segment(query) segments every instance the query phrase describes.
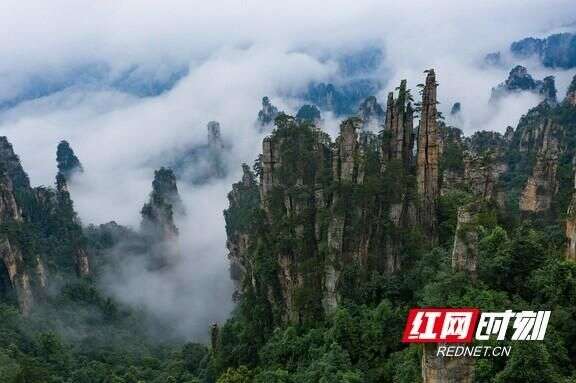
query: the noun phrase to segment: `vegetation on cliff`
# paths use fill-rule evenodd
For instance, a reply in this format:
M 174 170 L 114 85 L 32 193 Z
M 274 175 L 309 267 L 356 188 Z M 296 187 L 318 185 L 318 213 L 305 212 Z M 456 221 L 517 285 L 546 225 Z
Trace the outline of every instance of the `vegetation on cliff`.
M 434 367 L 423 366 L 424 349 L 399 342 L 409 308 L 420 306 L 478 307 L 484 310 L 552 310 L 545 342 L 514 342 L 510 358 L 478 358 L 471 364 L 457 367 L 464 381 L 493 382 L 573 382 L 576 378 L 576 267 L 566 238 L 575 238 L 573 219 L 576 110 L 570 97 L 557 104 L 543 103 L 526 114 L 515 128 L 504 134 L 480 131 L 469 137 L 438 119 L 435 72 L 429 69 L 422 91 L 422 102 L 415 102 L 405 80 L 388 98 L 384 116 L 380 107 L 374 120 L 382 123 L 381 132 L 370 132 L 363 120 L 353 117 L 342 121 L 339 137 L 331 138 L 315 125 L 316 118 L 295 118 L 275 111 L 275 127 L 252 166 L 243 165 L 243 175 L 228 194 L 229 208 L 224 212 L 232 277 L 236 284 L 237 309 L 226 323 L 212 326 L 210 346 L 157 339 L 150 326 L 154 319 L 139 311 L 128 309 L 99 291 L 93 278 L 110 261 L 100 255 L 122 243 L 122 251 L 152 254 L 151 268 L 162 269 L 171 263 L 153 261 L 168 256 L 165 244 L 179 235 L 173 216 L 184 213 L 173 172 L 165 167 L 156 172 L 149 200 L 142 210 L 143 225 L 139 232 L 113 223 L 83 228 L 77 218 L 64 174 L 58 174 L 56 188 L 33 188 L 6 138 L 0 138 L 0 382 L 229 383 L 419 382 L 434 375 L 431 367 L 453 373 L 454 368 L 441 361 Z M 61 147 L 61 172 L 81 165 L 66 145 Z M 368 102 L 375 111 L 376 100 Z

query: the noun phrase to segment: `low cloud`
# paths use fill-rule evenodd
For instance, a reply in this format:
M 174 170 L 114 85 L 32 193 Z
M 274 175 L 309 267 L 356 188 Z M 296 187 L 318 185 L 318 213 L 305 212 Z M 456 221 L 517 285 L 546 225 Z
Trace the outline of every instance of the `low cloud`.
M 220 121 L 223 138 L 231 143 L 228 177 L 198 186 L 178 184 L 188 213 L 186 219 L 179 223 L 182 266 L 169 275 L 148 273 L 134 257 L 127 257 L 118 274 L 105 274 L 102 285 L 123 302 L 145 308 L 167 321 L 176 333 L 192 339 L 203 338 L 211 321 L 223 321 L 232 308 L 225 244 L 226 240 L 222 211 L 227 205 L 226 194 L 239 176 L 241 161 L 251 164 L 259 152 L 263 136 L 253 126 L 263 96 L 268 95 L 278 108 L 293 113 L 303 101 L 285 96 L 298 94 L 312 81 L 328 81 L 338 74 L 334 55 L 368 45 L 383 47 L 384 63 L 376 74 L 385 85 L 379 101 L 405 77 L 416 96 L 415 85 L 424 80 L 423 70 L 434 67 L 438 74 L 440 107 L 446 117 L 453 102 L 462 102 L 462 127 L 467 134 L 482 129 L 502 131 L 509 125 L 515 126 L 520 116 L 540 100 L 531 94 L 508 96 L 496 106 L 489 106 L 490 89 L 505 79 L 510 68 L 486 68 L 481 62 L 485 53 L 506 49 L 511 41 L 531 35 L 545 33 L 572 22 L 576 7 L 571 0 L 500 2 L 414 1 L 403 4 L 371 0 L 322 2 L 296 1 L 291 4 L 250 0 L 226 0 L 195 4 L 181 0 L 155 1 L 120 0 L 89 1 L 54 0 L 49 8 L 32 1 L 7 0 L 0 3 L 0 23 L 7 32 L 0 35 L 0 102 L 19 95 L 35 76 L 57 79 L 65 70 L 94 62 L 103 63 L 118 72 L 135 65 L 152 77 L 165 77 L 170 68 L 189 67 L 188 73 L 173 89 L 156 97 L 140 98 L 109 88 L 81 84 L 0 112 L 0 133 L 11 140 L 34 184 L 52 185 L 56 174 L 55 153 L 58 141 L 67 139 L 84 165 L 85 173 L 70 185 L 74 202 L 84 224 L 113 221 L 137 228 L 140 221 L 139 211 L 150 191 L 154 169 L 165 164 L 162 156 L 187 147 L 205 143 L 207 121 Z M 536 63 L 526 63 L 536 79 L 554 73 L 561 97 L 574 71 L 556 71 L 542 68 Z M 332 134 L 338 131 L 338 119 L 324 112 L 325 128 Z

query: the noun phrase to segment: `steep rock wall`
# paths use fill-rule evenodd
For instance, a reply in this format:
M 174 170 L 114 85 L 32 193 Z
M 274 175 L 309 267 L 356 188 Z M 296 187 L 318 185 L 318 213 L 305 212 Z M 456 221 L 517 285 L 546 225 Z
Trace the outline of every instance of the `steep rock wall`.
M 417 187 L 419 198 L 419 207 L 418 212 L 420 224 L 424 227 L 427 235 L 430 240 L 435 241 L 437 224 L 436 210 L 439 193 L 439 136 L 437 120 L 437 102 L 436 91 L 437 85 L 434 70 L 429 70 L 423 90 L 423 94 L 421 110 L 421 117 L 418 130 L 417 167 Z

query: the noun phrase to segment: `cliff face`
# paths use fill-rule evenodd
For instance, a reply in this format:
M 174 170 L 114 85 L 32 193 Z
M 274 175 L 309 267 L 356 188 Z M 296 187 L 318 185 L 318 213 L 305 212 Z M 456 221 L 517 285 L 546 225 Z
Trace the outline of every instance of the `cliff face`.
M 77 173 L 82 173 L 83 169 L 82 165 L 67 141 L 61 141 L 57 148 L 57 165 L 59 173 L 62 174 L 66 181 L 69 181 L 70 177 Z
M 456 272 L 465 272 L 472 280 L 476 280 L 478 271 L 478 240 L 479 236 L 478 229 L 478 216 L 482 208 L 481 201 L 477 201 L 458 208 L 457 220 L 457 224 L 452 254 L 452 270 Z
M 462 272 L 473 283 L 478 279 L 479 259 L 480 215 L 487 206 L 496 206 L 500 209 L 504 208 L 506 202 L 504 197 L 505 193 L 501 180 L 508 172 L 508 165 L 506 159 L 506 150 L 509 138 L 498 133 L 485 131 L 477 132 L 469 138 L 464 138 L 456 131 L 442 126 L 441 137 L 441 149 L 443 173 L 442 194 L 445 195 L 453 191 L 465 192 L 473 201 L 458 207 L 451 257 L 451 268 L 453 272 Z M 475 382 L 475 359 L 470 357 L 437 357 L 437 344 L 426 344 L 423 348 L 422 363 L 422 383 L 468 382 Z M 510 136 L 514 132 L 508 131 L 506 135 Z
M 21 208 L 18 205 L 14 194 L 14 190 L 12 182 L 9 176 L 4 172 L 2 172 L 0 180 L 0 218 L 1 222 L 11 222 L 9 221 L 21 222 L 23 221 Z
M 150 195 L 149 200 L 143 207 L 141 211 L 142 218 L 141 227 L 141 232 L 150 248 L 153 268 L 161 268 L 170 264 L 174 259 L 178 257 L 179 252 L 177 246 L 178 229 L 175 224 L 175 216 L 184 214 L 184 208 L 177 189 L 176 178 L 172 170 L 165 168 L 161 168 L 155 172 L 152 184 L 152 191 Z
M 232 273 L 237 283 L 237 296 L 241 302 L 258 307 L 259 322 L 265 334 L 290 323 L 316 323 L 334 313 L 347 310 L 350 302 L 360 305 L 376 289 L 386 290 L 382 295 L 392 302 L 403 292 L 400 281 L 410 278 L 423 253 L 441 263 L 440 270 L 445 271 L 442 255 L 449 254 L 453 274 L 448 285 L 435 286 L 423 293 L 422 301 L 428 303 L 483 288 L 485 271 L 493 265 L 481 264 L 480 240 L 501 222 L 521 221 L 523 212 L 537 213 L 538 222 L 557 226 L 559 214 L 540 214 L 565 210 L 573 198 L 566 222 L 567 259 L 576 259 L 575 246 L 573 178 L 567 190 L 567 173 L 573 174 L 576 142 L 576 110 L 570 102 L 570 91 L 564 102 L 543 102 L 525 115 L 516 128 L 508 127 L 504 134 L 483 131 L 466 138 L 459 129 L 445 125 L 438 116 L 435 72 L 430 70 L 422 87 L 422 103 L 414 102 L 405 81 L 387 99 L 383 130 L 376 135 L 364 129 L 366 123 L 360 118 L 350 118 L 342 122 L 338 136 L 333 140 L 308 121 L 280 114 L 275 131 L 263 141 L 262 154 L 255 163 L 254 173 L 244 165 L 243 179 L 234 185 L 229 195 L 230 206 L 225 212 Z M 474 359 L 436 357 L 436 345 L 425 345 L 421 359 L 422 379 L 427 383 L 475 381 Z M 414 115 L 421 117 L 415 132 Z M 504 246 L 513 245 L 515 240 L 506 239 Z M 246 315 L 254 315 L 251 310 L 244 308 Z M 554 92 L 548 92 L 548 101 L 552 100 Z
M 472 358 L 467 358 L 463 357 L 459 358 L 436 357 L 436 346 L 427 344 L 423 347 L 422 368 L 422 383 L 474 383 L 474 362 Z
M 244 264 L 249 260 L 249 250 L 254 244 L 252 240 L 255 239 L 251 223 L 256 219 L 255 212 L 260 206 L 260 190 L 254 174 L 246 164 L 242 165 L 243 173 L 242 180 L 234 184 L 231 191 L 228 195 L 229 207 L 224 213 L 225 215 L 227 238 L 227 247 L 229 251 L 228 258 L 230 261 L 230 275 L 235 284 L 235 296 L 239 295 L 242 287 L 241 284 L 243 277 L 252 282 L 256 280 L 254 276 L 246 276 L 247 270 L 253 272 L 254 268 Z
M 44 296 L 52 275 L 74 273 L 81 277 L 90 274 L 90 269 L 82 229 L 73 208 L 62 167 L 56 179 L 56 190 L 41 187 L 32 188 L 16 154 L 6 137 L 0 137 L 0 230 L 0 260 L 3 264 L 0 268 L 0 279 L 10 282 L 2 290 L 1 294 L 14 296 L 22 312 L 27 315 Z M 59 165 L 65 163 L 60 155 Z M 24 231 L 27 236 L 21 236 Z
M 439 192 L 438 178 L 439 142 L 436 126 L 435 79 L 431 71 L 425 91 L 421 142 L 418 147 L 421 163 L 417 165 L 413 156 L 414 140 L 412 98 L 403 80 L 397 96 L 389 95 L 384 131 L 381 137 L 364 130 L 361 118 L 350 118 L 341 124 L 340 133 L 334 142 L 324 133 L 311 125 L 309 121 L 282 115 L 277 118 L 277 128 L 271 136 L 264 139 L 262 155 L 257 162 L 255 169 L 260 178 L 258 199 L 255 195 L 258 185 L 245 166 L 243 181 L 234 185 L 229 197 L 230 207 L 225 212 L 232 272 L 238 280 L 239 294 L 260 297 L 268 302 L 271 312 L 279 312 L 276 321 L 298 323 L 334 311 L 340 300 L 338 288 L 342 275 L 356 265 L 363 272 L 374 270 L 386 273 L 396 273 L 403 267 L 403 250 L 412 245 L 408 239 L 417 221 L 416 207 L 420 200 L 425 201 L 419 218 L 427 228 L 426 234 L 435 235 L 435 207 Z M 261 268 L 265 258 L 269 274 L 263 275 L 255 271 Z M 418 173 L 422 187 L 418 189 L 415 180 Z M 267 243 L 267 249 L 260 248 L 262 243 Z
M 575 107 L 576 105 L 576 77 L 575 75 L 568 89 L 567 94 L 564 102 L 570 106 Z
M 56 179 L 56 194 L 53 198 L 51 195 L 42 196 L 43 192 L 40 192 L 39 197 L 43 201 L 55 200 L 56 208 L 53 214 L 73 225 L 68 235 L 68 239 L 72 245 L 72 251 L 76 273 L 80 276 L 88 276 L 90 272 L 89 260 L 85 246 L 80 222 L 77 217 L 73 207 L 73 203 L 69 192 L 67 182 L 63 173 L 58 173 Z
M 529 214 L 535 214 L 550 218 L 564 213 L 570 201 L 572 182 L 569 171 L 573 168 L 573 159 L 575 155 L 576 134 L 574 128 L 576 121 L 576 110 L 571 102 L 571 85 L 563 101 L 553 105 L 543 102 L 530 110 L 521 118 L 516 129 L 506 136 L 506 148 L 505 155 L 508 167 L 505 186 L 510 197 L 518 194 L 517 205 L 522 213 Z
M 508 165 L 506 161 L 506 151 L 507 141 L 505 137 L 495 132 L 481 131 L 464 140 L 460 135 L 453 145 L 452 153 L 445 153 L 442 158 L 445 163 L 450 155 L 455 158 L 449 163 L 450 169 L 443 169 L 442 195 L 451 190 L 465 190 L 475 197 L 484 200 L 494 200 L 502 207 L 506 201 L 501 181 L 502 176 L 508 171 Z M 458 150 L 460 154 L 458 159 Z
M 29 273 L 24 262 L 24 258 L 19 248 L 12 246 L 8 238 L 3 238 L 0 247 L 0 259 L 7 274 L 10 286 L 14 291 L 21 311 L 25 314 L 29 314 L 34 302 L 34 294 L 32 290 L 31 281 L 32 277 Z M 0 182 L 0 225 L 23 224 L 22 212 L 16 201 L 13 187 L 11 179 L 4 173 Z
M 553 122 L 548 120 L 543 127 L 541 138 L 536 156 L 536 162 L 533 169 L 532 174 L 529 178 L 523 190 L 520 201 L 520 208 L 522 211 L 535 212 L 544 212 L 549 210 L 551 206 L 553 197 L 558 192 L 558 185 L 556 177 L 558 169 L 560 152 L 560 130 Z
M 2 164 L 2 168 L 10 179 L 15 188 L 30 188 L 30 182 L 28 177 L 22 167 L 18 156 L 15 154 L 11 144 L 10 144 L 5 136 L 0 136 L 0 159 Z
M 437 223 L 436 211 L 439 192 L 439 134 L 437 122 L 437 112 L 436 83 L 434 70 L 429 70 L 427 75 L 423 93 L 421 109 L 421 117 L 418 132 L 417 171 L 417 187 L 419 198 L 419 222 L 424 227 L 429 238 L 434 240 Z
M 555 80 L 553 76 L 547 76 L 542 80 L 542 84 L 539 90 L 539 94 L 543 97 L 545 102 L 551 105 L 555 105 L 557 102 L 557 91 L 555 85 Z
M 526 158 L 533 158 L 532 166 L 527 162 L 528 179 L 523 187 L 519 204 L 521 210 L 525 212 L 540 213 L 549 211 L 554 197 L 558 191 L 558 184 L 557 175 L 560 157 L 564 150 L 561 144 L 565 129 L 552 118 L 548 117 L 549 110 L 542 105 L 529 113 L 521 123 L 521 128 L 518 129 L 517 136 L 518 147 L 519 151 L 525 153 Z
M 501 207 L 504 203 L 503 190 L 499 189 L 499 179 L 507 171 L 507 165 L 503 160 L 499 153 L 487 153 L 479 154 L 472 152 L 467 152 L 465 158 L 465 174 L 464 178 L 466 182 L 469 182 L 468 186 L 473 195 L 490 200 L 496 200 Z
M 567 241 L 566 258 L 573 261 L 576 261 L 576 193 L 573 193 L 572 201 L 568 209 L 566 223 L 566 232 Z
M 479 258 L 478 250 L 479 232 L 479 217 L 486 199 L 481 197 L 475 201 L 458 208 L 457 217 L 457 223 L 451 257 L 451 267 L 453 272 L 463 272 L 472 281 L 476 281 L 478 276 Z M 423 348 L 422 361 L 422 383 L 474 382 L 475 370 L 475 360 L 471 357 L 447 357 L 437 356 L 437 344 L 425 344 Z
M 475 202 L 458 208 L 457 225 L 454 241 L 451 263 L 453 272 L 464 272 L 472 280 L 476 280 L 478 268 L 478 227 L 477 220 L 481 207 L 481 203 Z M 434 344 L 425 344 L 423 348 L 421 367 L 422 369 L 422 383 L 445 383 L 449 382 L 458 383 L 462 382 L 466 383 L 470 383 L 474 382 L 475 362 L 474 358 L 468 357 L 449 357 L 437 356 L 438 345 Z

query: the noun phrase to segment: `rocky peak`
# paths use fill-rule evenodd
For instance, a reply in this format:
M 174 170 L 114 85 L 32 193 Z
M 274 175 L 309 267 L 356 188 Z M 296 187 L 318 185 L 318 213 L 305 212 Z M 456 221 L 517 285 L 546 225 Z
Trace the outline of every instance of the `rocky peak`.
M 220 123 L 216 121 L 210 121 L 207 125 L 207 151 L 204 160 L 207 162 L 205 178 L 221 178 L 225 176 L 227 172 L 226 164 L 224 159 L 225 151 L 229 146 L 223 141 Z M 201 167 L 193 167 L 197 169 Z
M 335 174 L 341 181 L 348 182 L 352 182 L 356 180 L 358 175 L 357 160 L 358 142 L 358 131 L 361 126 L 361 121 L 357 118 L 352 118 L 343 121 L 340 127 L 340 135 L 336 140 L 336 144 L 337 148 L 336 155 L 339 161 L 340 166 L 336 169 Z
M 407 169 L 412 160 L 412 150 L 414 145 L 413 116 L 414 111 L 410 101 L 410 95 L 406 85 L 406 80 L 402 80 L 398 88 L 398 96 L 394 100 L 394 93 L 390 92 L 387 99 L 384 130 L 386 137 L 382 144 L 382 156 L 386 161 L 395 160 L 399 160 L 403 163 L 405 168 Z
M 510 72 L 508 77 L 505 82 L 492 89 L 491 101 L 494 101 L 510 93 L 518 93 L 524 91 L 532 92 L 542 97 L 544 102 L 550 105 L 555 105 L 557 101 L 556 98 L 556 93 L 557 93 L 553 76 L 549 76 L 541 80 L 536 80 L 529 74 L 527 69 L 521 65 L 517 65 Z
M 198 185 L 204 184 L 215 178 L 224 178 L 228 173 L 228 165 L 227 156 L 232 146 L 226 136 L 223 132 L 221 124 L 216 121 L 209 121 L 206 125 L 206 140 L 203 142 L 196 142 L 192 144 L 184 145 L 182 149 L 171 155 L 172 160 L 167 162 L 165 154 L 155 160 L 156 163 L 160 163 L 164 166 L 172 169 L 179 179 L 191 184 Z
M 457 147 L 457 166 L 461 169 L 465 166 L 461 154 L 464 146 L 461 129 L 447 127 L 438 121 L 435 72 L 430 70 L 423 85 L 421 103 L 412 109 L 411 96 L 405 81 L 388 97 L 384 129 L 380 136 L 362 130 L 363 121 L 357 117 L 342 121 L 338 135 L 332 144 L 326 134 L 297 119 L 284 115 L 277 117 L 277 129 L 263 140 L 262 153 L 253 168 L 260 178 L 260 184 L 247 166 L 243 166 L 242 179 L 233 185 L 225 215 L 232 274 L 241 293 L 265 302 L 271 313 L 271 321 L 301 323 L 308 318 L 331 313 L 344 298 L 338 286 L 350 276 L 345 273 L 349 264 L 357 265 L 363 273 L 375 271 L 389 275 L 400 272 L 410 265 L 405 255 L 411 244 L 408 235 L 415 227 L 421 228 L 434 245 L 438 238 L 439 161 L 443 152 L 449 152 L 447 141 L 453 141 Z M 413 123 L 414 109 L 420 114 L 416 160 L 413 154 L 415 138 Z M 479 197 L 490 193 L 493 178 L 483 178 Z M 473 265 L 473 257 L 462 253 L 464 265 Z M 504 142 L 502 136 L 487 137 L 488 141 Z M 258 243 L 273 243 L 279 246 L 261 247 Z M 467 225 L 462 221 L 460 231 Z M 457 245 L 466 249 L 467 243 Z M 467 244 L 473 246 L 473 238 Z M 468 191 L 467 184 L 461 189 Z
M 69 181 L 71 176 L 72 176 L 76 173 L 82 173 L 83 169 L 82 165 L 67 141 L 63 140 L 58 144 L 57 151 L 57 164 L 59 173 L 63 176 L 66 181 Z
M 419 220 L 426 230 L 428 236 L 433 240 L 436 234 L 437 219 L 436 215 L 437 205 L 437 200 L 439 196 L 439 134 L 437 120 L 437 85 L 434 70 L 431 69 L 427 71 L 426 81 L 422 93 L 421 114 L 418 132 L 417 163 L 417 187 L 419 199 Z
M 576 75 L 575 75 L 571 82 L 571 83 L 567 91 L 565 102 L 566 103 L 572 106 L 576 106 Z
M 315 106 L 310 104 L 305 104 L 299 109 L 295 117 L 299 121 L 304 121 L 309 122 L 316 125 L 321 121 L 321 113 L 319 109 Z
M 554 76 L 548 76 L 543 79 L 539 88 L 539 94 L 544 98 L 544 102 L 548 103 L 549 105 L 553 105 L 557 104 L 557 91 L 555 85 L 555 80 Z
M 273 124 L 275 119 L 279 113 L 278 109 L 273 105 L 271 103 L 269 97 L 265 96 L 262 100 L 262 108 L 258 114 L 257 122 L 260 127 L 263 127 L 267 125 Z
M 143 207 L 141 212 L 142 218 L 141 228 L 144 235 L 154 242 L 158 242 L 174 240 L 178 234 L 178 230 L 174 222 L 174 214 L 183 211 L 183 207 L 178 192 L 176 184 L 176 179 L 171 169 L 163 167 L 155 172 L 154 179 L 152 183 L 152 191 L 150 195 L 149 200 Z
M 11 180 L 15 188 L 30 188 L 30 182 L 28 176 L 22 168 L 19 157 L 15 153 L 11 144 L 5 136 L 0 136 L 0 163 L 7 175 Z
M 385 112 L 382 107 L 378 102 L 376 96 L 370 96 L 363 100 L 359 107 L 358 112 L 358 116 L 362 119 L 363 123 L 363 128 L 374 127 L 378 126 L 384 122 Z
M 0 220 L 4 223 L 9 222 L 16 228 L 21 225 L 26 225 L 26 229 L 30 236 L 37 239 L 31 242 L 22 242 L 10 232 L 5 232 L 0 235 L 0 262 L 4 265 L 0 269 L 0 273 L 5 269 L 11 286 L 15 292 L 21 311 L 26 315 L 33 307 L 35 302 L 43 298 L 48 281 L 48 271 L 43 262 L 44 257 L 51 257 L 51 272 L 66 273 L 75 271 L 80 276 L 85 276 L 90 272 L 82 230 L 68 192 L 64 175 L 59 172 L 56 181 L 57 190 L 43 187 L 31 188 L 28 178 L 10 144 L 5 137 L 0 137 Z M 50 246 L 54 243 L 63 244 L 56 249 Z M 51 223 L 50 228 L 46 228 L 47 221 Z M 7 275 L 0 275 L 1 279 Z
M 440 160 L 456 152 L 453 168 L 459 168 L 461 181 L 459 190 L 485 201 L 497 196 L 498 176 L 503 172 L 501 148 L 507 146 L 501 134 L 479 134 L 471 139 L 469 160 L 462 154 L 468 144 L 459 129 L 446 126 L 438 120 L 435 72 L 429 70 L 422 91 L 422 102 L 414 108 L 421 115 L 417 136 L 417 159 L 413 154 L 414 134 L 411 96 L 404 80 L 396 93 L 390 93 L 387 102 L 386 124 L 381 135 L 372 135 L 362 130 L 362 120 L 356 117 L 343 121 L 334 143 L 307 124 L 285 115 L 277 117 L 277 129 L 263 140 L 262 153 L 254 167 L 261 184 L 247 166 L 243 166 L 242 179 L 233 185 L 225 215 L 232 274 L 240 294 L 264 302 L 274 323 L 302 323 L 309 317 L 316 317 L 328 314 L 347 298 L 338 286 L 347 281 L 347 265 L 354 264 L 364 273 L 374 271 L 391 276 L 409 269 L 410 261 L 405 255 L 412 245 L 407 234 L 416 227 L 423 230 L 427 238 L 426 245 L 434 246 L 439 237 L 438 209 Z M 477 224 L 476 206 L 470 205 L 460 211 L 457 231 L 463 238 L 454 238 L 454 269 L 475 275 L 477 268 L 477 234 L 473 225 Z M 258 243 L 272 243 L 279 246 L 261 247 Z M 455 373 L 468 367 L 458 365 L 453 368 Z M 427 372 L 434 374 L 432 367 Z
M 508 77 L 505 82 L 506 89 L 511 91 L 518 90 L 532 90 L 536 88 L 536 82 L 528 72 L 527 68 L 520 65 L 516 65 L 510 72 Z
M 211 149 L 216 150 L 221 150 L 224 146 L 221 134 L 221 130 L 220 123 L 216 121 L 210 121 L 207 125 L 207 139 L 208 145 Z
M 152 183 L 152 191 L 150 195 L 149 200 L 143 207 L 141 211 L 142 218 L 141 225 L 141 232 L 145 239 L 149 248 L 152 268 L 157 269 L 163 268 L 170 265 L 179 255 L 179 251 L 177 247 L 178 230 L 175 224 L 174 219 L 175 214 L 183 214 L 183 206 L 179 196 L 176 184 L 176 179 L 171 169 L 161 168 L 155 172 L 154 179 Z
M 452 115 L 456 115 L 460 113 L 461 111 L 461 104 L 460 102 L 456 102 L 452 105 L 450 113 Z
M 151 195 L 151 201 L 153 201 L 159 205 L 171 205 L 175 214 L 184 214 L 184 208 L 179 194 L 175 175 L 171 169 L 163 167 L 156 171 L 155 172 L 152 184 L 153 189 Z

